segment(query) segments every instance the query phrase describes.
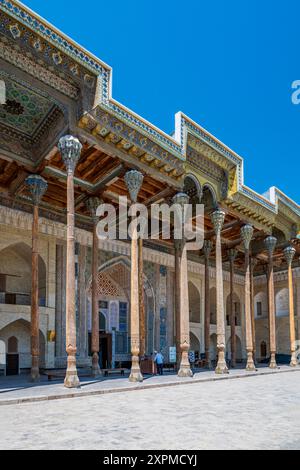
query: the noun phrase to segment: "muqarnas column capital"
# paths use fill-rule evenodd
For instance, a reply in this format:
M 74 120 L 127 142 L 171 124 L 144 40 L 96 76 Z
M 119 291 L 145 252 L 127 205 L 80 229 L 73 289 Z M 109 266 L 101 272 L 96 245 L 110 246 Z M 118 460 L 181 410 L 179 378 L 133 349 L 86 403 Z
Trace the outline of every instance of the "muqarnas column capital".
M 292 265 L 292 262 L 296 253 L 296 249 L 291 246 L 289 246 L 284 249 L 284 255 L 286 260 L 289 267 Z
M 70 135 L 66 135 L 59 140 L 58 147 L 59 151 L 61 154 L 64 163 L 67 169 L 68 173 L 74 173 L 77 164 L 81 155 L 82 145 L 78 139 Z
M 211 218 L 214 228 L 216 235 L 219 235 L 221 232 L 225 219 L 225 212 L 219 209 L 212 213 Z
M 268 252 L 269 257 L 271 258 L 275 249 L 277 243 L 277 239 L 275 237 L 271 236 L 268 236 L 264 241 L 265 246 Z
M 241 228 L 241 236 L 244 246 L 245 250 L 249 251 L 250 244 L 253 236 L 254 230 L 252 225 L 248 224 Z
M 139 192 L 142 186 L 144 177 L 142 173 L 136 170 L 131 170 L 126 173 L 124 177 L 125 183 L 129 193 L 131 201 L 136 204 Z
M 26 178 L 25 183 L 30 193 L 32 202 L 35 205 L 39 205 L 43 196 L 47 190 L 48 186 L 47 182 L 45 179 L 38 175 L 31 175 Z

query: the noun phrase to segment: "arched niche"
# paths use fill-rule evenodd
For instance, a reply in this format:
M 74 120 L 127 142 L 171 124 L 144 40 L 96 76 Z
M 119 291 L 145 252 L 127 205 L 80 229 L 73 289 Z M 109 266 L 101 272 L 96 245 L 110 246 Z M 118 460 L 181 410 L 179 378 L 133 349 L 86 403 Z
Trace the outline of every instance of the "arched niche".
M 204 211 L 209 214 L 218 208 L 218 204 L 217 197 L 215 190 L 211 184 L 207 183 L 203 186 L 203 192 L 202 201 L 201 201 L 204 206 Z
M 189 319 L 190 323 L 201 323 L 201 300 L 199 291 L 193 282 L 189 281 L 188 285 L 189 305 Z
M 260 318 L 264 318 L 268 316 L 268 300 L 266 292 L 262 291 L 255 295 L 254 300 L 255 318 L 259 319 Z
M 8 303 L 20 305 L 30 305 L 31 289 L 32 247 L 22 242 L 15 244 L 9 245 L 0 252 L 0 263 L 1 291 L 1 303 Z M 40 255 L 38 256 L 39 292 L 39 302 L 41 306 L 46 306 L 46 287 L 47 283 L 46 274 L 46 266 L 44 261 Z

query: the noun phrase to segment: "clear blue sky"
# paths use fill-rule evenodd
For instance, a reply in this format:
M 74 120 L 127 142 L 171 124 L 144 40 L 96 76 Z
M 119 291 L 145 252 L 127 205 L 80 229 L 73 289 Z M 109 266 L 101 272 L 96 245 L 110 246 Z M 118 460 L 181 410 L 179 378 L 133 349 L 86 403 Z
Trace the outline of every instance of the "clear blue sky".
M 181 110 L 245 158 L 245 183 L 260 193 L 275 185 L 300 204 L 300 181 L 299 162 L 300 140 L 300 107 L 291 103 L 291 82 L 300 79 L 299 45 L 300 41 L 300 0 L 185 0 L 91 0 L 87 2 L 76 0 L 23 0 L 27 5 L 114 68 L 112 96 L 168 133 L 174 130 L 174 114 Z

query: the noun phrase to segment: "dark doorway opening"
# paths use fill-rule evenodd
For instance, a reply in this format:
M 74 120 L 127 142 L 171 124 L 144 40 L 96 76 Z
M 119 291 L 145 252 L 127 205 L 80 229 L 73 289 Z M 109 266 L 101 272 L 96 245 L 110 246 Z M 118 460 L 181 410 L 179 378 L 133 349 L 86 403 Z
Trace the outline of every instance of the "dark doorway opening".
M 19 375 L 19 354 L 7 354 L 7 363 L 6 372 L 7 376 Z

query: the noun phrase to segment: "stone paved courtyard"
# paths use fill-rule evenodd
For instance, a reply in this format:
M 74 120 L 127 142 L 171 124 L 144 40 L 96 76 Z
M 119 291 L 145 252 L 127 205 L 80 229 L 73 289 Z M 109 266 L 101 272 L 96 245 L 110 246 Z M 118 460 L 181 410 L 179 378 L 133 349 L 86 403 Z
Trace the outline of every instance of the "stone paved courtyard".
M 180 386 L 118 393 L 45 402 L 14 405 L 3 405 L 0 409 L 0 449 L 181 449 L 300 449 L 300 373 L 279 374 L 212 382 L 197 383 Z

